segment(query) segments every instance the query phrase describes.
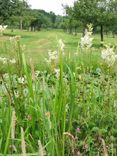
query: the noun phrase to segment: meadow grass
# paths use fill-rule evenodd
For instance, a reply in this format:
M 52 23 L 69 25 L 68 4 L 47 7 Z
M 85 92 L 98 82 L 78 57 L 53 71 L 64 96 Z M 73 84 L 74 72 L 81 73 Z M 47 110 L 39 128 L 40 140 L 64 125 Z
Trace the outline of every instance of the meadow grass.
M 11 32 L 6 32 L 4 36 L 1 37 L 1 47 L 0 51 L 2 56 L 10 57 L 10 59 L 15 57 L 16 63 L 11 65 L 8 59 L 7 64 L 1 64 L 0 85 L 0 155 L 24 155 L 22 156 L 31 155 L 35 155 L 42 156 L 46 155 L 51 156 L 94 156 L 98 155 L 107 156 L 117 156 L 117 97 L 116 93 L 117 89 L 117 76 L 116 71 L 117 67 L 116 63 L 110 68 L 108 68 L 101 58 L 101 49 L 98 35 L 95 34 L 94 47 L 89 50 L 82 50 L 78 45 L 81 35 L 73 36 L 60 31 L 56 32 L 56 31 L 28 32 L 21 32 L 17 30 L 13 35 L 21 35 L 21 40 L 17 39 L 11 43 L 8 40 L 8 36 L 11 36 Z M 50 60 L 52 61 L 48 64 L 45 58 L 49 59 L 48 53 L 48 49 L 57 50 L 57 59 L 55 55 L 54 57 L 56 61 Z M 114 44 L 116 43 L 115 39 L 108 36 L 105 42 Z M 63 49 L 59 42 L 58 44 L 59 37 L 63 39 L 66 47 Z M 22 48 L 23 43 L 26 45 L 26 49 Z
M 39 32 L 32 32 L 24 31 L 14 30 L 14 32 L 11 32 L 11 30 L 7 30 L 5 33 L 5 34 L 4 38 L 0 37 L 0 43 L 1 41 L 0 50 L 0 54 L 2 55 L 6 55 L 6 51 L 2 47 L 2 40 L 3 42 L 6 35 L 6 38 L 9 38 L 10 36 L 19 35 L 23 38 L 21 38 L 21 43 L 24 45 L 26 45 L 26 51 L 25 49 L 26 56 L 27 58 L 31 58 L 33 59 L 35 63 L 39 64 L 39 60 L 40 62 L 47 54 L 49 49 L 52 50 L 56 50 L 58 40 L 61 38 L 62 38 L 66 46 L 65 49 L 66 53 L 71 53 L 71 54 L 76 52 L 78 44 L 79 44 L 82 34 L 80 33 L 76 36 L 69 34 L 60 30 L 59 31 L 55 30 L 47 31 L 48 30 L 43 30 Z M 116 39 L 117 41 L 117 37 L 116 35 L 114 39 L 112 36 L 113 35 L 105 35 L 105 39 L 104 43 L 107 44 L 116 45 L 117 47 Z M 96 50 L 100 48 L 100 36 L 96 34 L 95 36 L 94 34 L 94 42 L 93 46 L 97 49 L 94 50 Z M 10 56 L 11 51 L 8 53 Z

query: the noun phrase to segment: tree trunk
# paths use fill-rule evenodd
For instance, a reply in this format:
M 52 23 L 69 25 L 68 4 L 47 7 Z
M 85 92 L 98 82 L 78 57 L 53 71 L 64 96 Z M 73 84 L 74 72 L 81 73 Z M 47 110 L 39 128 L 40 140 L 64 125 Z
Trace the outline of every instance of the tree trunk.
M 23 21 L 21 16 L 20 21 L 20 30 L 24 29 L 23 28 Z
M 75 27 L 75 37 L 77 34 L 77 27 Z
M 100 28 L 101 42 L 105 41 L 104 40 L 103 31 L 103 25 L 101 25 Z
M 14 30 L 15 29 L 11 28 L 11 32 L 14 32 Z
M 115 34 L 116 33 L 112 32 L 112 37 L 115 38 Z
M 72 34 L 72 27 L 69 27 L 69 33 Z

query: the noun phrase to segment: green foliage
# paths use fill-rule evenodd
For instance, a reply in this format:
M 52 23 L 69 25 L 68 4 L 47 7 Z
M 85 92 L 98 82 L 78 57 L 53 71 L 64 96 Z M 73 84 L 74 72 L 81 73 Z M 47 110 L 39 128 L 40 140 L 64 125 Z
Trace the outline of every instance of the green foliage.
M 101 37 L 101 41 L 103 41 L 103 36 L 104 26 L 107 27 L 109 27 L 110 26 L 112 31 L 113 31 L 112 29 L 116 29 L 113 27 L 116 27 L 117 11 L 117 1 L 112 0 L 106 1 L 108 0 L 79 0 L 74 2 L 74 6 L 70 8 L 69 7 L 65 7 L 66 9 L 66 13 L 68 14 L 69 18 L 79 20 L 81 21 L 83 25 L 83 29 L 85 29 L 87 24 L 91 23 L 95 26 L 99 26 L 101 27 L 100 31 Z
M 18 36 L 13 42 L 6 42 L 6 38 L 4 39 L 6 44 L 4 48 L 6 52 L 14 51 L 14 55 L 11 56 L 16 58 L 16 64 L 10 64 L 9 62 L 11 58 L 8 59 L 7 63 L 1 65 L 6 66 L 7 75 L 1 71 L 0 76 L 0 149 L 0 154 L 3 155 L 13 154 L 17 156 L 17 154 L 21 155 L 23 150 L 21 147 L 22 142 L 25 142 L 27 155 L 40 155 L 40 152 L 45 151 L 47 156 L 56 156 L 77 156 L 78 154 L 87 155 L 116 155 L 117 139 L 117 114 L 116 116 L 117 108 L 116 104 L 117 98 L 116 92 L 117 90 L 117 75 L 116 73 L 117 65 L 116 63 L 109 71 L 108 68 L 101 59 L 100 54 L 101 49 L 99 47 L 97 52 L 97 48 L 85 49 L 77 48 L 77 54 L 75 48 L 71 53 L 68 53 L 70 42 L 66 42 L 67 44 L 67 51 L 62 49 L 59 45 L 55 47 L 58 52 L 58 60 L 50 65 L 46 63 L 45 59 L 42 60 L 44 64 L 45 70 L 41 68 L 40 60 L 38 60 L 39 67 L 36 69 L 31 59 L 25 59 L 26 52 L 24 55 Z M 36 43 L 37 41 L 37 31 L 32 38 L 28 39 L 28 46 L 30 41 L 34 43 L 34 37 L 36 37 Z M 72 40 L 78 38 L 68 34 L 64 40 L 67 41 L 68 37 Z M 53 69 L 53 67 L 58 68 L 60 72 L 58 76 Z M 65 36 L 66 34 L 60 32 L 57 34 Z M 25 35 L 21 37 L 25 36 L 27 32 L 23 32 Z M 47 37 L 47 33 L 43 38 Z M 23 130 L 25 134 L 21 134 Z M 26 42 L 23 38 L 23 43 Z M 22 31 L 18 32 L 22 34 Z M 30 51 L 34 52 L 34 49 Z M 52 31 L 51 34 L 53 36 Z M 53 45 L 54 41 L 51 45 Z
M 0 0 L 0 15 L 2 22 L 4 22 L 10 18 L 11 16 L 15 16 L 15 15 L 19 16 L 23 16 L 23 15 L 25 11 L 28 7 L 28 3 L 27 5 L 26 1 L 22 0 L 24 1 L 14 0 L 10 1 L 12 0 Z

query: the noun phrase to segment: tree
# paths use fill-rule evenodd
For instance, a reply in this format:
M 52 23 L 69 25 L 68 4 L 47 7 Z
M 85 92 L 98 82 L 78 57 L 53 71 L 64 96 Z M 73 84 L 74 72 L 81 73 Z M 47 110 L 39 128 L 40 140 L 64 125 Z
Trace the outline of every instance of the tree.
M 26 1 L 24 0 L 0 0 L 0 18 L 2 23 L 3 23 L 9 20 L 14 18 L 15 16 L 19 18 L 20 23 L 20 27 L 22 30 L 22 26 L 23 16 L 24 16 L 26 11 L 29 7 Z
M 94 25 L 99 25 L 100 27 L 100 31 L 101 41 L 103 41 L 103 31 L 104 26 L 105 26 L 110 23 L 112 24 L 114 20 L 113 20 L 117 14 L 117 0 L 78 0 L 74 2 L 74 5 L 72 9 L 72 17 L 76 19 L 76 20 L 80 20 L 82 22 L 83 26 L 83 30 L 85 29 L 87 24 L 92 23 Z M 71 17 L 71 14 L 70 15 Z
M 53 13 L 52 10 L 49 14 L 53 27 L 55 27 L 56 17 L 55 13 Z
M 28 4 L 27 1 L 28 0 L 0 0 L 0 22 L 1 24 L 5 24 L 9 25 L 9 27 L 13 30 L 15 28 L 25 29 L 32 30 L 40 30 L 42 28 L 58 28 L 60 25 L 62 21 L 62 16 L 57 16 L 52 12 L 49 13 L 43 10 L 35 9 L 31 9 Z
M 78 27 L 80 23 L 78 19 L 76 21 L 76 17 L 75 19 L 74 16 L 73 8 L 68 6 L 64 6 L 66 10 L 66 16 L 67 14 L 65 21 L 67 28 L 67 30 L 68 28 L 70 33 L 74 33 L 76 36 L 77 32 L 77 27 Z
M 23 20 L 25 16 L 27 11 L 29 8 L 29 7 L 26 1 L 24 0 L 12 0 L 12 3 L 13 15 L 17 15 L 19 19 L 20 30 L 21 29 L 22 31 L 23 25 Z
M 10 17 L 12 15 L 11 2 L 10 0 L 0 0 L 0 22 L 3 23 L 4 23 L 4 21 Z

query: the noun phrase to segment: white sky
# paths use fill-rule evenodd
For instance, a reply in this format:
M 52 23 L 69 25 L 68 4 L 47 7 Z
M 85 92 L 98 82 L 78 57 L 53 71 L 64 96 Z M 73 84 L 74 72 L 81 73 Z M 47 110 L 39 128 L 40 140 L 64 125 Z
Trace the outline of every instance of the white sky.
M 28 2 L 32 7 L 30 8 L 37 9 L 42 9 L 48 12 L 52 11 L 58 15 L 59 13 L 59 15 L 63 15 L 64 11 L 62 5 L 62 4 L 66 5 L 66 4 L 71 6 L 72 5 L 73 5 L 74 0 L 28 0 Z

